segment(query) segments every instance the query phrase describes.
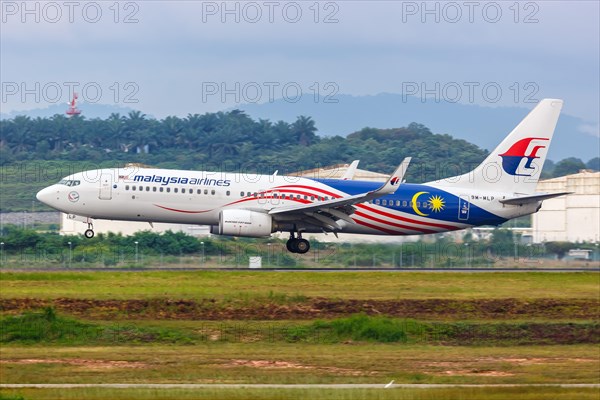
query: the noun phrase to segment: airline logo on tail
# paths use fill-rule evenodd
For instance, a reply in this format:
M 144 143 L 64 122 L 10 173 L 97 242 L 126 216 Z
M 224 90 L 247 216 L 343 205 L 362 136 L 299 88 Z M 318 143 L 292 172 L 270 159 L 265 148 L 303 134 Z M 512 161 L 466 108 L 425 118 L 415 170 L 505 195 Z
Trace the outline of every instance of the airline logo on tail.
M 503 154 L 499 154 L 502 158 L 502 166 L 505 172 L 511 175 L 518 176 L 532 176 L 536 169 L 532 164 L 534 160 L 540 158 L 537 154 L 540 149 L 546 148 L 546 145 L 538 144 L 534 144 L 528 155 L 526 153 L 532 141 L 536 140 L 543 141 L 548 141 L 548 138 L 541 138 L 531 137 L 522 139 L 516 142 Z M 527 160 L 523 168 L 526 171 L 518 171 L 523 159 L 527 159 Z M 531 172 L 529 173 L 519 173 L 521 172 Z

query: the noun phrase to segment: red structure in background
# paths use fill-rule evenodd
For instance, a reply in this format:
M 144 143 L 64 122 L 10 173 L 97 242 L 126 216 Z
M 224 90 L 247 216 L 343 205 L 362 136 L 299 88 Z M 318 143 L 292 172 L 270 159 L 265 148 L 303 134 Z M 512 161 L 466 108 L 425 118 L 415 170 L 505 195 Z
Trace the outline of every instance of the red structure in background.
M 78 98 L 77 92 L 76 94 L 74 91 L 72 100 L 67 104 L 69 104 L 69 108 L 67 109 L 66 113 L 68 116 L 72 116 L 81 114 L 81 110 L 79 110 L 76 106 L 76 102 Z

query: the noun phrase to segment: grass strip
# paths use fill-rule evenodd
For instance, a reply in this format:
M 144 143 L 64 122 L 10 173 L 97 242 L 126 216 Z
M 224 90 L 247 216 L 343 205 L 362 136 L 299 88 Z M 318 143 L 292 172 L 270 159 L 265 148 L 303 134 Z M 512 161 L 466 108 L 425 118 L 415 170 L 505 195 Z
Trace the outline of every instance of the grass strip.
M 136 324 L 130 321 L 123 324 L 116 322 L 94 323 L 56 314 L 54 309 L 49 307 L 41 311 L 28 312 L 18 315 L 6 316 L 0 319 L 0 344 L 89 345 L 158 344 L 192 345 L 211 342 L 229 342 L 233 343 L 254 342 L 279 342 L 316 344 L 321 343 L 335 344 L 353 342 L 394 343 L 432 343 L 446 345 L 512 345 L 600 343 L 600 324 L 596 322 L 566 323 L 481 323 L 461 322 L 439 323 L 358 314 L 343 318 L 310 322 L 288 322 L 284 324 L 275 324 L 267 322 L 247 324 L 238 322 L 224 324 L 200 322 L 187 327 L 167 326 L 148 326 L 144 324 Z

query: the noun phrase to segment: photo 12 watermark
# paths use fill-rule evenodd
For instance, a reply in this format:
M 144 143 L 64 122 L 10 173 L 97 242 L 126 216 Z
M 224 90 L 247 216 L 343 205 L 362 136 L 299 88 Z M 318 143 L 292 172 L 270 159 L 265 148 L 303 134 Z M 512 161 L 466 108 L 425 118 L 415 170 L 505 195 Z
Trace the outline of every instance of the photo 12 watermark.
M 52 1 L 1 1 L 0 6 L 1 20 L 3 24 L 19 23 L 23 24 L 30 23 L 44 23 L 48 24 L 69 23 L 87 23 L 94 24 L 104 22 L 111 22 L 117 24 L 136 24 L 140 22 L 140 3 L 129 1 L 64 1 L 60 2 Z
M 67 103 L 72 99 L 73 93 L 77 93 L 79 100 L 88 103 L 98 103 L 131 104 L 139 103 L 139 96 L 140 88 L 137 82 L 132 81 L 103 83 L 93 81 L 83 82 L 69 81 L 62 82 L 18 81 L 4 81 L 0 83 L 0 97 L 3 104 L 10 102 L 45 104 L 54 104 Z
M 449 1 L 402 1 L 401 6 L 401 23 L 417 22 L 426 23 L 446 23 L 450 24 L 463 23 L 498 23 L 507 21 L 516 24 L 532 24 L 539 23 L 540 6 L 538 2 L 497 1 L 465 1 L 461 2 Z
M 201 83 L 201 97 L 203 104 L 211 101 L 255 104 L 262 103 L 272 103 L 280 98 L 287 103 L 296 103 L 308 95 L 315 103 L 321 103 L 330 104 L 339 102 L 338 94 L 340 90 L 339 85 L 335 82 L 330 81 L 326 82 L 312 82 L 305 84 L 293 81 L 281 82 L 272 81 L 254 82 L 205 82 Z
M 409 81 L 401 83 L 402 100 L 405 104 L 411 98 L 417 98 L 423 103 L 430 101 L 438 102 L 461 103 L 467 103 L 471 104 L 480 103 L 487 103 L 494 104 L 500 102 L 511 102 L 517 104 L 536 104 L 541 100 L 535 96 L 540 92 L 540 85 L 535 81 L 502 83 L 493 81 L 464 81 L 460 82 L 454 81 L 446 82 L 434 81 L 436 82 L 426 81 Z
M 215 22 L 226 23 L 245 23 L 249 24 L 266 23 L 290 23 L 311 22 L 317 24 L 332 24 L 339 23 L 340 3 L 330 1 L 264 1 L 260 2 L 252 1 L 202 1 L 201 6 L 201 23 Z

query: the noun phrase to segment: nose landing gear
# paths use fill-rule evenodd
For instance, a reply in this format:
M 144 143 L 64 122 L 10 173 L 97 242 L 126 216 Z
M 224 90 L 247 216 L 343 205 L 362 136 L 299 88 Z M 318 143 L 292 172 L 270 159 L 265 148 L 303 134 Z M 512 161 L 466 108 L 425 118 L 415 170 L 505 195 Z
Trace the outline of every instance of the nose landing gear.
M 293 253 L 304 254 L 310 250 L 310 244 L 308 240 L 302 238 L 300 232 L 298 232 L 298 237 L 296 238 L 293 231 L 290 234 L 290 239 L 286 242 L 286 246 L 287 250 Z
M 93 238 L 95 234 L 93 230 L 93 224 L 90 222 L 88 222 L 88 229 L 84 232 L 84 236 L 89 239 Z

